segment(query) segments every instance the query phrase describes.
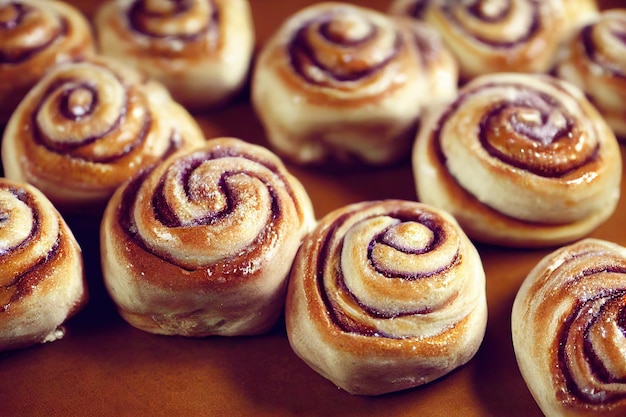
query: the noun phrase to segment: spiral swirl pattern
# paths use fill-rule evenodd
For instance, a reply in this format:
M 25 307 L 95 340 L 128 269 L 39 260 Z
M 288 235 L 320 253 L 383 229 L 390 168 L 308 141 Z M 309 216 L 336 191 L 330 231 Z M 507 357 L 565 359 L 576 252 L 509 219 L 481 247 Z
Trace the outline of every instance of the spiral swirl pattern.
M 330 226 L 322 244 L 322 250 L 317 257 L 317 279 L 324 294 L 326 307 L 337 325 L 344 331 L 394 338 L 432 336 L 442 332 L 468 313 L 464 311 L 458 312 L 451 308 L 470 281 L 464 281 L 455 270 L 464 269 L 460 264 L 460 238 L 453 226 L 429 212 L 417 213 L 409 211 L 382 213 L 372 207 L 371 214 L 361 211 L 357 214 L 349 213 Z M 430 323 L 434 316 L 439 316 L 436 327 L 425 326 L 423 320 Z
M 442 1 L 432 1 L 426 10 L 424 19 L 432 24 L 441 32 L 445 42 L 453 51 L 460 62 L 462 77 L 467 80 L 486 73 L 511 71 L 522 72 L 547 72 L 554 63 L 556 53 L 560 44 L 581 21 L 587 20 L 596 12 L 596 5 L 586 1 L 579 2 L 578 8 L 560 0 L 555 1 L 519 0 L 479 0 L 463 2 Z
M 626 409 L 626 353 L 624 349 L 626 342 L 626 286 L 623 281 L 626 270 L 626 250 L 616 244 L 593 239 L 588 239 L 550 253 L 533 269 L 520 289 L 514 304 L 512 321 L 514 346 L 520 367 L 528 385 L 546 415 L 563 414 L 557 410 L 569 410 L 564 415 L 623 415 Z
M 219 42 L 220 34 L 218 30 L 219 20 L 219 10 L 213 1 L 202 1 L 198 0 L 188 1 L 153 0 L 135 0 L 128 8 L 128 19 L 133 30 L 146 36 L 163 39 L 185 41 L 191 41 L 201 38 L 210 42 L 214 49 Z
M 610 72 L 620 77 L 626 77 L 626 63 L 624 57 L 624 51 L 626 48 L 626 13 L 622 10 L 605 11 L 599 20 L 583 28 L 580 35 L 584 46 L 585 51 L 590 60 L 603 67 L 605 71 Z
M 443 2 L 436 5 L 449 20 L 467 35 L 471 35 L 475 39 L 484 44 L 497 47 L 509 47 L 524 43 L 536 36 L 541 27 L 545 25 L 540 22 L 542 16 L 540 1 L 492 0 L 481 0 L 479 1 L 459 3 Z
M 626 11 L 617 9 L 603 12 L 598 19 L 583 28 L 568 46 L 567 55 L 558 65 L 557 72 L 560 77 L 577 85 L 587 93 L 619 137 L 626 137 L 626 123 L 624 119 L 626 108 L 623 103 L 626 98 L 626 46 Z
M 0 28 L 4 29 L 0 33 L 0 64 L 14 64 L 27 60 L 34 54 L 38 53 L 68 34 L 68 22 L 66 18 L 55 14 L 53 10 L 35 6 L 25 2 L 2 2 L 0 6 Z
M 59 1 L 42 2 L 30 0 L 2 0 L 0 4 L 0 77 L 3 81 L 0 85 L 0 121 L 6 121 L 25 94 L 39 79 L 51 65 L 92 55 L 94 50 L 94 42 L 87 20 L 73 7 Z
M 312 205 L 302 185 L 288 173 L 279 159 L 265 148 L 232 138 L 219 138 L 208 141 L 204 146 L 179 151 L 152 169 L 137 176 L 113 196 L 105 212 L 101 236 L 103 268 L 105 282 L 123 317 L 136 327 L 150 332 L 191 336 L 250 334 L 263 333 L 273 325 L 283 307 L 288 272 L 303 235 L 308 231 L 314 219 Z
M 98 10 L 94 18 L 100 48 L 103 54 L 131 63 L 166 86 L 175 100 L 184 106 L 195 110 L 218 106 L 238 92 L 242 87 L 248 73 L 254 42 L 254 29 L 248 0 L 129 0 L 105 2 Z
M 424 125 L 414 149 L 414 165 L 418 192 L 425 201 L 435 205 L 446 204 L 435 195 L 441 190 L 432 190 L 432 175 L 425 171 L 434 165 L 450 174 L 449 180 L 443 180 L 450 193 L 465 194 L 494 212 L 490 215 L 547 225 L 563 225 L 594 217 L 604 211 L 603 218 L 611 213 L 619 195 L 621 161 L 615 136 L 598 113 L 577 88 L 547 76 L 516 74 L 500 74 L 478 78 L 464 87 L 458 98 Z M 445 207 L 455 213 L 466 209 Z
M 321 3 L 304 8 L 289 18 L 263 47 L 253 75 L 252 90 L 252 103 L 267 133 L 269 141 L 280 154 L 302 164 L 361 165 L 390 165 L 406 157 L 420 118 L 427 107 L 454 96 L 457 92 L 458 70 L 456 62 L 432 28 L 405 18 L 393 17 L 368 8 L 338 3 Z
M 36 271 L 43 265 L 58 256 L 61 235 L 58 218 L 50 213 L 49 203 L 42 202 L 42 198 L 15 184 L 3 179 L 0 183 L 0 260 L 0 312 L 6 311 L 12 303 L 29 294 L 32 290 L 44 276 Z
M 18 348 L 41 342 L 53 332 L 71 315 L 80 309 L 86 299 L 86 288 L 83 278 L 83 265 L 80 249 L 71 232 L 49 200 L 37 189 L 29 185 L 1 178 L 0 184 L 0 351 Z
M 123 182 L 135 172 L 156 162 L 163 156 L 188 143 L 203 143 L 202 135 L 196 124 L 188 114 L 173 102 L 165 90 L 155 83 L 147 83 L 138 73 L 123 67 L 115 67 L 112 61 L 95 59 L 58 65 L 29 94 L 11 120 L 5 133 L 3 156 L 7 176 L 16 179 L 25 179 L 46 191 L 50 199 L 64 207 L 84 197 L 86 204 L 104 200 Z
M 289 53 L 293 69 L 309 82 L 322 86 L 340 89 L 355 89 L 354 82 L 371 83 L 373 79 L 377 79 L 376 75 L 385 73 L 383 69 L 389 65 L 405 46 L 401 44 L 405 42 L 391 22 L 381 18 L 375 13 L 355 12 L 355 9 L 338 7 L 321 14 L 302 24 L 293 37 L 289 46 Z
M 371 389 L 377 393 L 402 389 L 398 386 L 390 387 L 384 371 L 373 387 L 356 375 L 362 371 L 345 371 L 352 365 L 341 363 L 337 370 L 325 367 L 314 351 L 327 352 L 331 349 L 340 357 L 358 344 L 359 356 L 355 361 L 360 364 L 362 355 L 402 357 L 404 349 L 411 351 L 420 365 L 416 368 L 413 362 L 389 364 L 389 373 L 405 372 L 404 378 L 394 375 L 397 380 L 404 379 L 404 388 L 427 382 L 448 372 L 471 358 L 481 341 L 485 323 L 484 273 L 477 252 L 453 219 L 444 213 L 419 203 L 390 200 L 389 201 L 353 204 L 328 215 L 305 241 L 296 261 L 291 279 L 287 308 L 288 334 L 297 353 L 341 387 L 366 393 Z M 447 362 L 450 366 L 440 368 L 437 362 Z M 345 380 L 339 375 L 352 372 Z M 396 364 L 401 369 L 391 370 Z
M 193 270 L 206 267 L 217 268 L 220 262 L 240 257 L 240 262 L 233 270 L 247 269 L 251 274 L 264 265 L 260 260 L 251 261 L 246 257 L 272 257 L 279 244 L 280 237 L 288 234 L 295 220 L 304 223 L 307 217 L 286 174 L 274 158 L 262 152 L 247 150 L 248 145 L 236 140 L 217 140 L 205 149 L 195 151 L 159 166 L 146 177 L 139 188 L 128 193 L 134 200 L 130 209 L 129 228 L 151 251 L 186 269 Z

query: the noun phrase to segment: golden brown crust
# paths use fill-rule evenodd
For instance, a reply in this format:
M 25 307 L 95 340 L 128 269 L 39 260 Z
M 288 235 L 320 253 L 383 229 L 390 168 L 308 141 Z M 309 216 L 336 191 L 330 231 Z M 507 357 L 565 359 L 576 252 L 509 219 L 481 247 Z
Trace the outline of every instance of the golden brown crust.
M 319 3 L 300 10 L 285 21 L 261 49 L 252 80 L 252 103 L 265 129 L 269 141 L 280 154 L 300 164 L 345 164 L 388 165 L 406 157 L 419 116 L 427 104 L 451 97 L 456 93 L 457 73 L 456 63 L 441 43 L 436 33 L 422 24 L 392 18 L 374 10 L 343 3 Z
M 62 335 L 61 325 L 83 307 L 87 300 L 87 290 L 83 270 L 83 262 L 81 250 L 68 226 L 46 197 L 34 187 L 2 178 L 0 184 L 0 351 L 19 348 L 56 339 Z
M 626 338 L 626 249 L 616 244 L 596 239 L 586 239 L 564 247 L 545 256 L 530 272 L 520 288 L 514 302 L 511 319 L 513 343 L 518 364 L 531 393 L 546 416 L 581 417 L 601 416 L 614 417 L 626 415 L 626 353 L 624 349 Z
M 21 100 L 50 67 L 58 63 L 84 58 L 94 54 L 94 41 L 89 24 L 84 16 L 72 6 L 60 1 L 53 0 L 44 2 L 33 0 L 1 0 L 0 5 L 0 61 L 0 119 L 0 124 L 7 121 Z
M 427 383 L 466 363 L 473 357 L 482 341 L 486 323 L 485 276 L 478 253 L 453 218 L 439 210 L 416 202 L 385 200 L 386 201 L 356 203 L 333 211 L 320 220 L 315 230 L 306 237 L 294 263 L 289 285 L 286 308 L 287 335 L 295 352 L 318 373 L 352 394 L 375 395 L 401 390 Z
M 626 41 L 623 36 L 626 31 L 626 9 L 613 9 L 602 12 L 598 18 L 580 30 L 572 40 L 565 48 L 565 57 L 558 63 L 557 70 L 558 76 L 576 85 L 585 91 L 621 141 L 626 139 L 626 74 Z
M 163 156 L 181 147 L 205 142 L 202 132 L 188 112 L 174 102 L 162 86 L 113 60 L 101 58 L 58 64 L 30 91 L 11 118 L 3 135 L 2 156 L 5 175 L 9 178 L 30 183 L 42 190 L 63 213 L 90 210 L 101 211 L 113 191 L 136 172 L 161 160 Z
M 250 7 L 247 0 L 195 0 L 183 2 L 168 2 L 160 0 L 114 0 L 106 3 L 98 11 L 94 19 L 100 50 L 106 55 L 115 57 L 126 63 L 137 67 L 165 85 L 176 101 L 190 109 L 197 110 L 218 106 L 231 98 L 241 90 L 248 76 L 254 44 L 254 30 Z
M 267 331 L 276 321 L 283 308 L 287 275 L 301 239 L 314 221 L 311 203 L 302 185 L 290 175 L 277 157 L 264 148 L 231 138 L 210 139 L 205 146 L 176 153 L 152 170 L 137 177 L 117 191 L 107 207 L 101 227 L 102 265 L 105 283 L 122 316 L 132 325 L 148 332 L 192 336 L 257 334 Z
M 414 146 L 413 163 L 418 199 L 453 213 L 470 237 L 479 241 L 509 246 L 526 247 L 550 246 L 574 240 L 592 231 L 612 214 L 619 199 L 622 163 L 618 144 L 614 134 L 598 113 L 577 88 L 552 77 L 540 75 L 503 73 L 480 77 L 465 86 L 455 101 L 433 112 L 423 124 Z

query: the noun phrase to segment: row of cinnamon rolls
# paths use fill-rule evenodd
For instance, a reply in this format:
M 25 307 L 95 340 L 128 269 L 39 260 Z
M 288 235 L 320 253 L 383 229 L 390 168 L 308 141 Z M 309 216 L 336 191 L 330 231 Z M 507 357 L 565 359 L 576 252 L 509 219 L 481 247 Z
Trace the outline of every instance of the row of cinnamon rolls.
M 316 222 L 307 192 L 271 150 L 231 138 L 206 140 L 192 117 L 160 83 L 102 57 L 61 64 L 48 71 L 21 101 L 4 131 L 2 157 L 6 177 L 0 188 L 1 277 L 2 350 L 61 337 L 58 326 L 87 302 L 80 250 L 59 213 L 106 206 L 101 225 L 101 264 L 106 287 L 124 319 L 137 328 L 154 333 L 191 336 L 257 334 L 270 330 L 284 309 L 288 338 L 296 353 L 319 373 L 351 393 L 375 395 L 425 384 L 470 361 L 480 346 L 487 325 L 486 280 L 480 257 L 472 240 L 518 247 L 559 245 L 582 238 L 611 216 L 618 202 L 622 172 L 619 144 L 606 119 L 577 86 L 548 75 L 501 73 L 475 77 L 457 91 L 457 59 L 443 48 L 440 37 L 424 25 L 343 4 L 322 4 L 303 11 L 283 26 L 261 51 L 252 82 L 252 101 L 278 154 L 296 162 L 315 163 L 327 159 L 385 165 L 411 153 L 419 203 L 395 200 L 361 203 L 338 209 Z M 512 335 L 520 367 L 536 399 L 548 415 L 622 414 L 625 406 L 621 347 L 626 333 L 623 277 L 624 249 L 607 242 L 584 240 L 552 253 L 528 275 L 513 309 Z M 519 2 L 487 2 L 471 12 L 497 19 Z M 9 28 L 25 19 L 14 1 L 0 18 Z M 167 2 L 152 2 L 151 16 L 175 6 Z M 153 28 L 151 21 L 134 14 L 133 24 Z M 67 258 L 64 268 L 45 264 Z M 620 39 L 612 23 L 607 36 Z M 54 298 L 48 302 L 35 301 L 40 294 Z M 400 147 L 391 139 L 403 137 Z
M 100 230 L 102 269 L 106 287 L 125 321 L 139 329 L 157 334 L 190 336 L 261 334 L 275 325 L 284 307 L 287 336 L 295 352 L 319 373 L 352 394 L 376 395 L 422 385 L 441 377 L 471 360 L 481 345 L 487 323 L 486 278 L 479 253 L 452 215 L 423 203 L 395 200 L 356 203 L 334 210 L 315 223 L 311 203 L 304 189 L 270 150 L 235 139 L 210 139 L 205 145 L 181 149 L 157 165 L 130 179 L 115 192 L 105 211 Z M 621 415 L 624 406 L 623 361 L 626 249 L 616 244 L 594 239 L 585 239 L 551 252 L 529 272 L 517 295 L 512 312 L 512 338 L 521 370 L 546 415 Z M 63 336 L 62 324 L 88 301 L 80 249 L 66 223 L 46 197 L 32 186 L 4 179 L 0 180 L 0 234 L 2 245 L 2 277 L 0 339 L 2 351 L 53 340 Z
M 268 136 L 278 149 L 302 163 L 318 162 L 329 157 L 355 157 L 375 165 L 388 164 L 399 158 L 400 150 L 383 152 L 383 148 L 403 148 L 393 138 L 404 137 L 423 109 L 438 101 L 451 99 L 457 85 L 486 74 L 500 72 L 553 73 L 581 87 L 593 100 L 619 136 L 626 135 L 624 121 L 624 45 L 626 18 L 622 8 L 600 12 L 595 1 L 551 0 L 480 0 L 461 2 L 442 0 L 392 0 L 386 14 L 347 3 L 320 3 L 291 15 L 261 47 L 259 62 L 252 62 L 255 44 L 255 30 L 251 8 L 247 1 L 206 0 L 181 2 L 165 0 L 111 0 L 95 10 L 92 26 L 79 11 L 62 2 L 49 2 L 44 6 L 34 0 L 4 0 L 0 5 L 0 74 L 5 81 L 0 86 L 0 120 L 6 121 L 21 99 L 49 67 L 57 63 L 81 59 L 99 52 L 139 69 L 166 86 L 176 101 L 193 111 L 221 105 L 242 89 L 254 63 L 253 96 L 260 118 L 267 124 Z M 350 133 L 348 126 L 332 126 L 326 131 L 313 129 L 313 122 L 300 114 L 314 116 L 326 106 L 345 114 L 346 122 L 355 118 L 346 108 L 353 108 L 363 101 L 380 108 L 381 113 L 364 114 L 380 122 L 371 126 L 382 139 L 369 145 L 382 155 L 377 157 L 352 148 L 340 149 L 336 136 Z M 288 109 L 295 119 L 292 124 L 276 121 Z M 280 99 L 263 99 L 269 89 Z M 281 136 L 293 136 L 296 144 L 287 144 Z M 284 99 L 294 95 L 301 99 Z
M 619 201 L 622 166 L 615 130 L 594 99 L 576 85 L 547 74 L 498 72 L 478 76 L 458 87 L 458 58 L 445 47 L 442 36 L 424 22 L 342 3 L 322 3 L 308 7 L 289 18 L 263 46 L 253 72 L 250 100 L 265 130 L 268 143 L 274 152 L 296 164 L 324 164 L 331 160 L 346 169 L 362 164 L 382 167 L 411 158 L 418 199 L 453 213 L 473 240 L 517 247 L 536 247 L 565 243 L 585 236 L 609 218 Z M 3 169 L 9 178 L 25 181 L 45 190 L 55 205 L 67 211 L 102 207 L 122 181 L 188 142 L 203 142 L 201 129 L 187 110 L 166 87 L 153 76 L 100 55 L 54 65 L 27 93 L 5 127 L 2 144 Z M 132 26 L 158 28 L 169 13 L 178 18 L 165 28 L 194 27 L 185 18 L 196 13 L 177 2 L 119 2 L 132 10 Z M 602 20 L 580 32 L 587 52 L 592 55 L 591 39 L 607 39 L 620 46 L 619 18 L 610 17 L 607 24 Z M 495 23 L 516 12 L 519 2 L 473 2 L 468 16 L 491 16 Z M 9 33 L 23 25 L 33 24 L 30 8 L 10 1 L 1 13 Z M 620 80 L 617 64 L 607 64 L 611 71 L 590 67 L 607 63 L 606 53 L 597 52 L 587 71 Z M 533 16 L 559 7 L 531 1 Z M 571 33 L 575 22 L 592 20 L 590 8 L 580 8 L 580 19 L 569 19 Z M 178 37 L 169 32 L 148 38 L 176 43 L 190 34 Z M 621 90 L 593 83 L 599 97 Z M 212 3 L 213 20 L 229 15 Z M 583 67 L 563 60 L 565 74 Z M 217 36 L 213 30 L 203 26 L 203 37 Z M 443 15 L 462 13 L 450 5 Z M 172 65 L 179 60 L 170 57 L 164 60 Z M 435 1 L 427 9 L 439 10 Z M 122 41 L 107 44 L 128 45 Z
M 248 0 L 210 0 L 181 2 L 164 0 L 134 0 L 108 1 L 97 9 L 92 21 L 71 5 L 57 0 L 43 3 L 37 0 L 3 0 L 0 4 L 0 76 L 3 81 L 0 85 L 0 122 L 6 122 L 19 102 L 35 83 L 55 64 L 83 59 L 99 54 L 114 58 L 127 65 L 136 68 L 164 85 L 178 102 L 191 111 L 220 106 L 238 94 L 247 80 L 255 40 L 253 23 Z

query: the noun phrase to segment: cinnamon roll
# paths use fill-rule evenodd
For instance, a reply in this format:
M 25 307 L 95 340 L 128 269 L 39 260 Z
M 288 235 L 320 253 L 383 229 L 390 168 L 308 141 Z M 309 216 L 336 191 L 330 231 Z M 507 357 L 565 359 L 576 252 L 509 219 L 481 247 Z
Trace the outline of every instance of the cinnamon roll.
M 487 315 L 485 292 L 485 277 L 480 257 L 475 248 L 456 222 L 449 214 L 421 203 L 397 200 L 356 203 L 337 209 L 325 216 L 305 239 L 295 261 L 290 279 L 286 307 L 286 328 L 289 341 L 296 354 L 321 375 L 351 394 L 376 395 L 406 389 L 430 382 L 466 363 L 474 356 L 483 340 Z
M 619 199 L 622 167 L 619 145 L 611 129 L 579 89 L 570 84 L 548 75 L 500 73 L 477 78 L 462 88 L 457 99 L 433 113 L 423 124 L 415 144 L 413 156 L 413 170 L 419 200 L 453 213 L 470 238 L 500 245 L 523 247 L 538 247 L 566 243 L 588 234 L 612 215 Z
M 596 16 L 598 12 L 596 2 L 592 0 L 481 0 L 461 1 L 439 0 L 407 2 L 398 0 L 397 6 L 392 3 L 391 10 L 397 13 L 420 16 L 437 29 L 446 45 L 459 61 L 461 79 L 465 81 L 480 75 L 496 72 L 547 72 L 553 68 L 559 47 L 564 40 L 569 38 L 576 29 Z M 422 7 L 415 12 L 415 5 Z
M 546 416 L 588 417 L 595 416 L 625 416 L 626 410 L 626 249 L 614 243 L 596 239 L 586 239 L 559 249 L 547 255 L 532 269 L 520 288 L 514 301 L 511 320 L 513 344 L 520 370 L 533 396 Z
M 32 86 L 40 79 L 47 69 L 55 64 L 91 56 L 94 52 L 94 42 L 89 23 L 79 10 L 64 2 L 52 0 L 47 1 L 29 0 L 0 0 L 0 123 L 5 124 L 21 100 Z
M 53 341 L 62 337 L 64 333 L 63 324 L 81 309 L 87 301 L 88 295 L 84 274 L 82 252 L 71 231 L 63 219 L 47 198 L 37 189 L 29 185 L 0 178 L 0 351 L 22 348 L 40 343 Z
M 248 335 L 266 332 L 275 324 L 283 310 L 287 276 L 303 236 L 310 228 L 314 219 L 311 202 L 300 182 L 288 173 L 278 157 L 265 148 L 232 138 L 216 138 L 208 141 L 204 146 L 179 151 L 151 169 L 137 176 L 116 191 L 105 211 L 101 227 L 101 262 L 105 284 L 121 315 L 132 326 L 151 333 L 197 337 L 213 335 Z
M 202 144 L 204 140 L 202 132 L 193 118 L 179 105 L 173 101 L 165 88 L 115 61 L 102 58 L 94 58 L 90 60 L 59 64 L 48 73 L 26 96 L 10 119 L 3 136 L 2 158 L 5 174 L 8 178 L 33 184 L 42 191 L 64 213 L 89 210 L 101 211 L 114 190 L 136 172 L 159 161 L 164 156 L 178 148 L 190 144 Z
M 626 9 L 605 10 L 597 20 L 581 29 L 576 36 L 565 48 L 565 57 L 559 63 L 557 67 L 558 76 L 576 85 L 584 90 L 612 128 L 620 140 L 626 140 Z
M 263 46 L 252 78 L 252 104 L 265 129 L 269 143 L 278 153 L 296 163 L 316 165 L 363 165 L 380 166 L 392 164 L 408 157 L 420 114 L 429 104 L 455 96 L 458 76 L 456 62 L 444 47 L 435 31 L 417 22 L 399 21 L 374 10 L 344 3 L 320 3 L 308 7 L 291 16 Z
M 164 0 L 110 0 L 99 9 L 94 20 L 100 50 L 106 55 L 112 56 L 139 68 L 165 85 L 177 102 L 192 110 L 215 107 L 226 102 L 241 90 L 248 76 L 254 44 L 254 30 L 250 7 L 247 0 L 192 0 L 186 1 Z

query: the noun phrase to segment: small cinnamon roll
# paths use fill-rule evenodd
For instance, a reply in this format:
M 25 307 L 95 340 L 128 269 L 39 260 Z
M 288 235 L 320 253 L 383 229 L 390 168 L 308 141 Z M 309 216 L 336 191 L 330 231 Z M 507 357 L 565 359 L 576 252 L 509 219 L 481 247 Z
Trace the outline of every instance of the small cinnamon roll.
M 458 76 L 456 62 L 444 47 L 436 32 L 422 23 L 395 19 L 374 10 L 343 3 L 320 3 L 305 8 L 288 18 L 262 48 L 252 78 L 252 104 L 265 129 L 268 141 L 278 153 L 296 163 L 316 165 L 385 166 L 407 158 L 421 112 L 429 105 L 455 96 Z
M 2 150 L 2 162 L 7 178 L 30 183 L 41 189 L 62 213 L 90 210 L 101 211 L 114 190 L 136 172 L 159 161 L 166 155 L 183 146 L 204 143 L 203 134 L 196 122 L 182 107 L 173 101 L 164 87 L 116 61 L 102 58 L 93 58 L 89 60 L 60 64 L 51 70 L 25 97 L 11 118 L 3 135 Z
M 288 339 L 296 354 L 321 375 L 351 394 L 377 395 L 409 388 L 428 383 L 466 363 L 474 356 L 483 340 L 487 317 L 485 290 L 485 276 L 478 252 L 453 218 L 447 213 L 421 203 L 397 200 L 385 200 L 351 204 L 327 214 L 305 239 L 295 261 L 290 279 L 286 307 L 286 324 Z
M 56 209 L 40 191 L 29 185 L 0 178 L 0 351 L 22 348 L 40 343 L 54 341 L 64 336 L 63 324 L 87 303 L 88 293 L 84 275 L 82 252 L 70 229 Z
M 219 106 L 239 93 L 247 79 L 254 45 L 254 30 L 250 7 L 247 0 L 110 0 L 97 11 L 94 21 L 100 49 L 103 53 L 139 68 L 166 86 L 176 101 L 193 111 Z
M 95 44 L 88 21 L 79 10 L 64 2 L 53 0 L 46 1 L 30 0 L 0 0 L 0 123 L 5 124 L 21 100 L 43 75 L 48 68 L 58 63 L 84 58 L 94 54 Z
M 618 244 L 596 239 L 585 239 L 571 245 L 563 247 L 545 256 L 530 272 L 520 288 L 514 301 L 511 320 L 513 344 L 520 371 L 533 396 L 546 416 L 589 417 L 616 417 L 626 415 L 626 249 Z
M 101 262 L 105 284 L 122 317 L 133 326 L 151 333 L 197 337 L 213 335 L 248 335 L 266 332 L 275 324 L 283 310 L 287 276 L 303 236 L 310 228 L 314 219 L 311 202 L 300 182 L 287 172 L 279 158 L 265 148 L 232 138 L 210 139 L 204 146 L 179 151 L 153 168 L 142 173 L 118 189 L 107 206 L 101 226 Z
M 614 134 L 599 113 L 575 86 L 548 75 L 501 73 L 478 77 L 462 88 L 457 99 L 433 113 L 423 124 L 415 143 L 413 158 L 414 176 L 419 200 L 443 209 L 454 215 L 469 236 L 476 240 L 500 245 L 522 247 L 539 247 L 566 243 L 588 234 L 612 215 L 619 199 L 622 167 L 619 145 Z
M 603 12 L 598 19 L 581 29 L 576 36 L 565 48 L 565 57 L 559 63 L 557 67 L 557 73 L 559 77 L 572 83 L 584 90 L 612 128 L 620 140 L 626 141 L 626 9 L 611 9 Z
M 597 15 L 598 9 L 595 0 L 478 0 L 462 1 L 440 0 L 395 0 L 390 7 L 390 13 L 402 14 L 425 20 L 437 29 L 446 45 L 459 62 L 461 80 L 465 81 L 480 75 L 496 72 L 548 72 L 553 68 L 559 47 L 564 40 L 569 38 L 576 29 Z

